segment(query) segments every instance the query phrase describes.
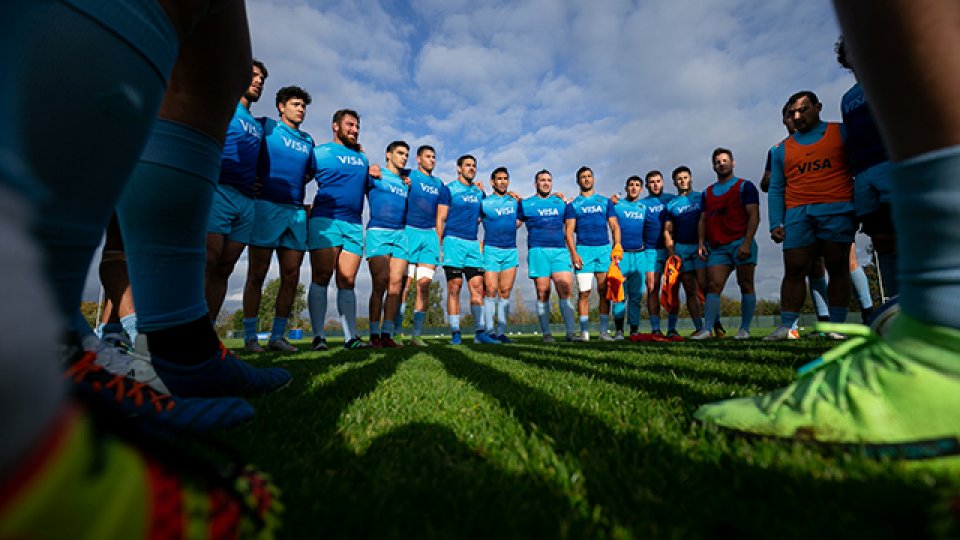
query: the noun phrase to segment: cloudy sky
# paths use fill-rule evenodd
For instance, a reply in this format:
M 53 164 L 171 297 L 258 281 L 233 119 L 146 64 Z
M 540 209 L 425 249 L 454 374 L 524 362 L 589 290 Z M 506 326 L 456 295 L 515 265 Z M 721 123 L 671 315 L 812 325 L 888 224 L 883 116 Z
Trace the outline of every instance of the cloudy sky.
M 779 0 L 597 0 L 588 3 L 565 0 L 516 0 L 508 2 L 452 0 L 327 2 L 296 0 L 247 0 L 254 53 L 270 70 L 262 100 L 251 109 L 256 116 L 274 116 L 273 95 L 282 86 L 298 84 L 314 96 L 303 127 L 320 143 L 331 140 L 330 116 L 337 108 L 354 108 L 362 114 L 360 139 L 372 160 L 382 162 L 385 145 L 396 139 L 436 146 L 439 160 L 435 173 L 447 182 L 456 179 L 455 159 L 466 152 L 479 158 L 479 177 L 486 179 L 494 166 L 508 166 L 516 192 L 533 194 L 533 173 L 544 167 L 554 172 L 555 189 L 575 194 L 574 172 L 586 164 L 596 172 L 598 193 L 608 195 L 621 191 L 625 178 L 657 168 L 667 173 L 682 163 L 692 168 L 696 190 L 714 181 L 709 154 L 718 145 L 734 150 L 737 175 L 758 181 L 767 149 L 785 135 L 778 116 L 786 97 L 800 89 L 814 90 L 824 102 L 824 119 L 839 120 L 839 99 L 854 79 L 836 63 L 832 48 L 839 32 L 829 0 L 790 2 Z M 757 290 L 760 297 L 777 298 L 782 265 L 780 248 L 769 240 L 763 199 Z M 231 282 L 225 309 L 238 309 L 246 265 L 243 257 Z M 358 298 L 365 313 L 369 275 L 364 265 L 359 278 Z M 518 284 L 528 302 L 534 297 L 523 266 Z M 308 284 L 310 270 L 305 263 L 301 279 Z M 868 241 L 860 235 L 861 253 Z

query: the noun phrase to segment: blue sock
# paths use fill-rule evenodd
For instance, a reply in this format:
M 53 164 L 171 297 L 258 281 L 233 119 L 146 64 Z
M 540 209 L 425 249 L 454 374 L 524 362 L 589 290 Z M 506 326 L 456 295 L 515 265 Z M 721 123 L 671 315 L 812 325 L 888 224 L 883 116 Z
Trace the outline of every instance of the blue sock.
M 381 321 L 371 321 L 369 327 L 369 333 L 371 337 L 378 336 L 381 332 Z
M 829 311 L 830 323 L 841 323 L 846 322 L 848 311 L 848 307 L 842 307 L 830 306 Z
M 668 314 L 668 331 L 675 332 L 679 316 L 676 314 Z
M 811 299 L 814 305 L 818 318 L 829 317 L 828 307 L 826 302 L 828 283 L 826 276 L 816 278 L 809 278 L 810 293 Z
M 799 313 L 795 312 L 781 311 L 781 326 L 792 328 L 797 322 L 799 318 Z
M 403 322 L 407 306 L 407 305 L 404 301 L 398 309 L 398 311 L 394 321 L 395 333 L 402 333 L 403 326 Z
M 742 295 L 741 306 L 741 323 L 740 328 L 744 330 L 749 331 L 755 313 L 756 303 L 756 294 L 747 294 Z
M 498 302 L 497 309 L 498 333 L 502 335 L 506 333 L 506 330 L 509 316 L 510 304 L 510 298 L 500 298 Z
M 589 320 L 589 316 L 585 315 L 580 315 L 579 318 L 580 328 L 581 332 L 588 332 Z
M 693 318 L 693 323 L 695 327 L 695 331 L 700 331 L 703 329 L 704 325 L 704 321 L 702 317 L 696 317 L 698 318 Z
M 460 333 L 460 315 L 449 315 L 449 322 L 452 333 Z
M 413 336 L 417 337 L 421 335 L 426 316 L 426 312 L 420 311 L 414 311 L 413 318 L 414 325 L 413 330 Z
M 195 128 L 159 118 L 155 123 L 146 147 L 118 203 L 117 211 L 125 244 L 128 272 L 136 304 L 139 328 L 146 332 L 161 330 L 189 323 L 207 315 L 204 284 L 206 260 L 206 228 L 216 180 L 219 176 L 222 147 L 216 140 Z
M 496 311 L 496 298 L 485 297 L 484 302 L 484 319 L 485 329 L 488 334 L 495 335 L 495 328 L 494 323 Z
M 120 322 L 124 330 L 131 341 L 131 342 L 135 342 L 138 335 L 137 320 L 136 312 L 120 318 Z
M 324 329 L 326 317 L 328 297 L 327 287 L 311 282 L 308 292 L 308 309 L 312 327 L 312 332 L 314 337 L 326 338 Z
M 353 339 L 357 337 L 356 324 L 356 297 L 354 289 L 343 289 L 337 288 L 337 306 L 341 321 L 341 325 L 344 332 L 345 340 Z
M 251 318 L 243 318 L 244 336 L 244 341 L 257 340 L 257 333 L 258 317 L 253 317 Z
M 721 299 L 719 294 L 713 293 L 706 294 L 704 305 L 704 326 L 712 329 L 719 315 L 720 311 Z
M 284 338 L 286 330 L 288 320 L 286 317 L 282 317 L 274 316 L 271 333 L 269 340 L 270 341 L 278 340 Z
M 892 297 L 899 294 L 897 270 L 898 264 L 896 253 L 890 254 L 877 254 L 884 291 L 884 295 L 888 297 Z
M 791 330 L 799 330 L 799 320 L 798 318 L 794 320 L 791 326 Z
M 386 335 L 392 337 L 394 332 L 394 321 L 390 320 L 386 320 L 382 322 L 380 331 L 381 335 Z
M 561 299 L 559 301 L 561 315 L 564 322 L 565 331 L 567 335 L 573 335 L 575 326 L 574 316 L 574 309 L 571 298 Z
M 651 332 L 660 332 L 660 316 L 651 315 L 650 318 Z
M 862 309 L 869 309 L 873 307 L 869 284 L 865 273 L 862 267 L 859 266 L 850 273 L 851 281 L 857 296 L 858 301 Z
M 551 333 L 549 326 L 549 304 L 545 302 L 536 302 L 536 312 L 540 328 L 543 335 L 547 335 Z
M 599 314 L 600 333 L 602 334 L 608 332 L 609 320 L 609 314 Z
M 118 322 L 119 323 L 111 323 L 103 324 L 99 325 L 98 329 L 99 331 L 94 333 L 98 334 L 98 337 L 102 339 L 103 335 L 114 334 L 121 334 L 124 330 L 122 325 Z
M 471 304 L 470 309 L 474 322 L 474 326 L 475 332 L 482 332 L 485 330 L 484 311 L 484 305 L 477 305 Z

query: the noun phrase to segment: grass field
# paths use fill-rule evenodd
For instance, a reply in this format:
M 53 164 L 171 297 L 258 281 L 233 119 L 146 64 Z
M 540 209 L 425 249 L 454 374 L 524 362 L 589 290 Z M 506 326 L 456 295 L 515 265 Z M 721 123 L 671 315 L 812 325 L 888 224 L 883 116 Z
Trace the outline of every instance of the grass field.
M 255 400 L 258 418 L 248 426 L 218 436 L 245 458 L 271 473 L 285 494 L 285 538 L 873 538 L 957 537 L 956 508 L 960 479 L 942 473 L 912 470 L 896 464 L 872 462 L 854 455 L 828 454 L 805 446 L 734 439 L 696 425 L 691 414 L 702 403 L 779 387 L 791 380 L 795 368 L 816 356 L 827 344 L 809 341 L 769 344 L 757 340 L 635 344 L 628 342 L 545 345 L 532 336 L 507 346 L 450 346 L 438 339 L 427 349 L 311 352 L 247 356 L 254 364 L 287 366 L 296 377 L 290 389 Z

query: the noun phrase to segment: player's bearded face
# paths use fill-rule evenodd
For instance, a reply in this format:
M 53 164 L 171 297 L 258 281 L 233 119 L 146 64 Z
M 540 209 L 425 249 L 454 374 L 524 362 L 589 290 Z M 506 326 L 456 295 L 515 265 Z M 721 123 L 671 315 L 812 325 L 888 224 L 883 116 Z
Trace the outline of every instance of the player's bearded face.
M 258 67 L 254 66 L 252 74 L 253 73 L 251 82 L 245 94 L 245 97 L 250 103 L 258 101 L 262 94 L 263 86 L 265 78 L 262 72 Z
M 357 145 L 359 130 L 359 121 L 355 118 L 349 115 L 345 115 L 338 124 L 335 124 L 337 137 L 340 141 L 352 145 Z
M 658 176 L 654 176 L 647 180 L 647 188 L 651 195 L 658 196 L 662 193 L 663 189 L 663 178 Z

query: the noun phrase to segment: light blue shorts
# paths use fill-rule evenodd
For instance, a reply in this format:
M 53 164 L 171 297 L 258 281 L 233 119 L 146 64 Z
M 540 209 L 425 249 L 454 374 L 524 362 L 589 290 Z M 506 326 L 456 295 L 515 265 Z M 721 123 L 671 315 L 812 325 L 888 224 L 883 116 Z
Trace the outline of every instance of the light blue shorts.
M 439 262 L 439 239 L 435 229 L 423 229 L 410 226 L 405 227 L 407 259 L 410 263 L 436 266 Z
M 853 243 L 858 224 L 856 220 L 852 203 L 824 203 L 822 204 L 810 204 L 787 209 L 785 216 L 785 228 L 786 236 L 783 246 L 784 250 L 800 248 L 815 245 L 819 239 L 839 243 Z
M 622 259 L 619 263 L 620 268 L 625 277 L 629 279 L 633 275 L 639 275 L 641 279 L 645 279 L 646 272 L 650 271 L 647 250 L 640 251 L 625 251 Z
M 363 229 L 361 224 L 323 217 L 313 217 L 308 220 L 308 246 L 310 250 L 314 250 L 335 247 L 341 247 L 346 251 L 362 257 L 363 253 Z
M 647 272 L 652 272 L 662 274 L 664 270 L 666 261 L 668 254 L 665 248 L 649 248 L 644 251 L 646 253 L 648 268 Z
M 403 229 L 393 229 L 371 228 L 366 231 L 364 250 L 368 259 L 380 256 L 387 256 L 398 259 L 407 260 L 406 243 Z
M 528 249 L 528 255 L 527 259 L 528 267 L 528 274 L 531 279 L 543 277 L 550 277 L 553 273 L 568 272 L 573 273 L 573 268 L 570 257 L 569 252 L 566 248 L 535 247 Z
M 892 165 L 888 162 L 882 162 L 856 175 L 854 183 L 855 209 L 857 217 L 863 216 L 879 209 L 885 204 L 889 204 L 892 187 L 891 179 Z
M 578 245 L 576 249 L 583 263 L 583 268 L 576 270 L 576 273 L 588 273 L 607 272 L 611 263 L 611 254 L 612 248 L 610 244 L 599 246 L 586 246 Z
M 752 241 L 751 248 L 751 256 L 745 259 L 737 259 L 737 253 L 743 241 L 743 237 L 741 239 L 714 247 L 710 247 L 708 257 L 706 262 L 706 266 L 726 265 L 727 266 L 738 266 L 748 264 L 756 264 L 758 259 L 758 247 L 755 240 Z
M 707 263 L 698 256 L 699 244 L 686 244 L 678 243 L 674 245 L 674 253 L 681 258 L 681 272 L 691 272 L 706 267 Z
M 284 204 L 258 199 L 255 203 L 255 218 L 254 225 L 250 238 L 250 245 L 268 248 L 282 248 L 300 251 L 307 251 L 307 221 L 305 209 L 298 205 Z
M 518 267 L 518 250 L 514 248 L 500 248 L 492 246 L 485 246 L 483 252 L 483 267 L 486 272 L 500 272 Z
M 225 235 L 227 239 L 249 245 L 255 221 L 255 201 L 232 186 L 218 185 L 215 190 L 207 226 L 207 233 Z
M 466 240 L 458 237 L 450 236 L 446 236 L 443 241 L 442 266 L 452 268 L 462 269 L 469 268 L 483 268 L 484 259 L 481 253 L 479 240 Z

